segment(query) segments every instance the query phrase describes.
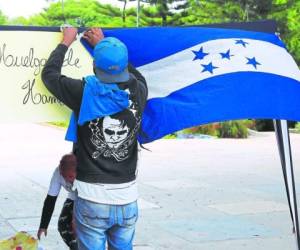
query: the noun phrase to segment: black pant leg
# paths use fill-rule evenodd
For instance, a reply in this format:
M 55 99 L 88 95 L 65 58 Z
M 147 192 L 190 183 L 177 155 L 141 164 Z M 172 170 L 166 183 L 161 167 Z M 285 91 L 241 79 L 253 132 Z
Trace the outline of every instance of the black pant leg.
M 73 209 L 74 201 L 70 199 L 66 199 L 63 206 L 58 222 L 58 230 L 62 238 L 71 250 L 78 250 L 76 238 L 72 229 Z

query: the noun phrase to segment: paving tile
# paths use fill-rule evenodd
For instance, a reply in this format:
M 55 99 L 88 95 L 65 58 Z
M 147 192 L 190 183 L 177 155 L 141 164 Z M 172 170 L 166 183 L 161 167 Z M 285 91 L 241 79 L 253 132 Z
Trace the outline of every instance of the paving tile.
M 257 237 L 254 239 L 230 240 L 222 241 L 218 241 L 206 242 L 199 244 L 198 243 L 196 248 L 191 250 L 218 250 L 223 250 L 227 249 L 234 250 L 286 250 L 297 250 L 295 238 L 292 236 L 285 236 L 281 237 L 273 238 L 272 237 L 264 238 Z
M 4 219 L 0 217 L 0 240 L 3 239 L 9 238 L 11 235 L 15 234 L 15 231 L 12 226 L 7 223 Z
M 69 250 L 69 249 L 63 241 L 60 236 L 57 230 L 51 229 L 49 229 L 47 233 L 47 237 L 45 237 L 43 236 L 39 242 L 39 247 L 40 245 L 43 249 L 44 250 Z M 32 232 L 32 235 L 36 235 L 36 231 Z
M 34 231 L 32 232 L 37 232 L 40 222 L 40 217 L 36 217 L 34 218 L 26 218 L 12 219 L 8 219 L 7 222 L 17 231 L 24 231 L 29 232 Z M 57 229 L 57 225 L 58 217 L 54 216 L 53 215 L 51 221 L 49 225 L 49 230 L 56 229 Z
M 161 207 L 153 203 L 148 201 L 141 198 L 139 198 L 138 201 L 138 205 L 139 209 L 156 209 Z
M 28 193 L 26 196 L 25 192 L 23 196 L 21 192 L 14 194 L 14 196 L 9 198 L 5 201 L 0 202 L 0 215 L 6 219 L 24 218 L 40 216 L 41 214 L 45 196 L 43 194 L 43 197 L 39 197 L 32 195 L 31 197 Z M 58 215 L 61 211 L 62 205 L 66 197 L 60 196 L 57 201 L 56 204 L 55 208 L 54 215 Z
M 209 205 L 208 207 L 217 209 L 217 210 L 230 214 L 234 215 L 245 214 L 253 214 L 262 213 L 273 212 L 288 211 L 289 207 L 285 204 L 271 201 L 251 201 L 247 202 L 242 202 L 238 203 L 238 202 L 227 204 L 219 204 Z
M 241 239 L 261 237 L 271 237 L 280 236 L 279 231 L 273 228 L 258 224 L 237 216 L 219 216 L 215 218 L 207 216 L 207 218 L 200 218 L 202 219 L 195 218 L 192 220 L 165 220 L 158 223 L 157 222 L 157 226 L 162 228 L 173 234 L 190 242 L 198 242 L 196 243 L 211 241 L 220 241 L 232 239 Z
M 146 245 L 142 245 L 134 244 L 133 247 L 133 249 L 138 250 L 156 250 L 154 248 Z
M 144 182 L 142 183 L 148 185 L 162 189 L 169 189 L 173 190 L 175 189 L 194 188 L 201 187 L 205 187 L 209 186 L 203 183 L 199 183 L 199 181 L 177 179 L 176 180 L 172 180 L 156 181 L 150 181 Z

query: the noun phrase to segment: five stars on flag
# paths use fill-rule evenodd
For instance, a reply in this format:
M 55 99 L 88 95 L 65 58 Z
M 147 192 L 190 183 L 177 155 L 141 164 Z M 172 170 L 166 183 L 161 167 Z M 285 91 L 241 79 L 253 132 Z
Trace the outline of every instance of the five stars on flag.
M 193 61 L 198 60 L 202 60 L 211 53 L 208 53 L 204 52 L 203 46 L 197 51 L 192 50 L 195 56 L 193 59 Z M 201 72 L 204 73 L 204 72 L 208 72 L 212 74 L 214 74 L 214 70 L 218 68 L 220 68 L 214 65 L 213 64 L 212 60 L 210 63 L 206 64 L 201 64 L 201 65 L 203 68 Z M 261 63 L 257 61 L 258 60 L 254 57 L 250 58 L 251 57 L 246 57 L 247 61 L 246 64 L 251 65 L 252 65 L 256 70 L 258 65 L 261 65 Z M 226 59 L 231 60 L 231 57 L 235 56 L 231 54 L 230 50 L 229 48 L 226 52 L 220 53 L 219 54 L 221 55 L 221 59 Z M 249 45 L 249 42 L 247 42 L 242 39 L 237 39 L 239 40 L 235 40 L 235 44 L 240 45 L 241 45 L 246 48 L 247 45 Z

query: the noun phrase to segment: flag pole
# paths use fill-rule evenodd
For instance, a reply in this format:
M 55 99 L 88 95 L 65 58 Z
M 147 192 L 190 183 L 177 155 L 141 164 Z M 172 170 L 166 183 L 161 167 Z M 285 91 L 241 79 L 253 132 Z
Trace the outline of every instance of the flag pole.
M 65 25 L 66 23 L 66 21 L 64 13 L 64 0 L 61 0 L 62 11 L 62 15 L 64 23 Z
M 300 243 L 299 222 L 298 215 L 297 200 L 297 196 L 296 192 L 293 165 L 291 149 L 290 140 L 287 122 L 286 120 L 274 120 L 274 125 L 278 144 L 281 161 L 286 188 L 287 194 L 293 226 L 293 230 L 295 234 L 296 243 L 297 247 L 297 250 L 300 250 Z
M 139 23 L 140 15 L 139 17 L 140 13 L 140 0 L 137 0 L 137 4 L 136 17 L 136 27 L 139 27 Z

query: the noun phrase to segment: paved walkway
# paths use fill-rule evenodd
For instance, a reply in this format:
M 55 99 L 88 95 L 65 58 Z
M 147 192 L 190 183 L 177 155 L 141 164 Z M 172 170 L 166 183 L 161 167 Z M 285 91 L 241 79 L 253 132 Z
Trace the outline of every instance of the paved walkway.
M 139 171 L 140 207 L 140 217 L 137 227 L 135 250 L 171 249 L 200 250 L 270 250 L 291 250 L 296 249 L 292 230 L 276 142 L 274 133 L 261 133 L 244 140 L 221 139 L 183 140 L 161 140 L 147 145 L 151 152 L 143 150 Z M 43 202 L 52 172 L 61 156 L 71 150 L 71 145 L 63 141 L 64 130 L 37 124 L 0 124 L 0 172 L 0 239 L 14 235 L 16 231 L 25 230 L 35 235 L 38 227 Z M 66 250 L 56 230 L 57 217 L 66 194 L 61 193 L 49 229 L 47 238 L 42 238 L 41 245 L 48 250 Z M 296 177 L 297 188 L 300 194 L 300 135 L 291 134 Z

